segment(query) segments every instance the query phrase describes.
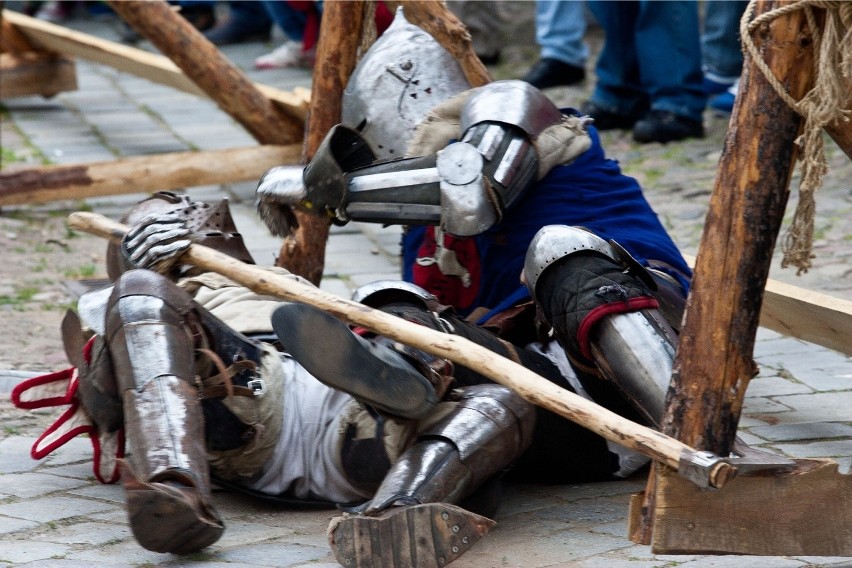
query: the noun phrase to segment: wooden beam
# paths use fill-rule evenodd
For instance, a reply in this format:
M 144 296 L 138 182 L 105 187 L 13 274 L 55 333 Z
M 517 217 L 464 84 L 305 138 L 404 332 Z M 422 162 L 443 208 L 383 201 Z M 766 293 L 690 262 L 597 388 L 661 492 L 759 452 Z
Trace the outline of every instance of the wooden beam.
M 777 280 L 768 279 L 765 287 L 763 303 L 760 315 L 760 326 L 788 336 L 819 345 L 852 356 L 852 344 L 849 340 L 852 335 L 852 301 L 839 298 L 804 288 L 784 283 Z M 688 255 L 683 255 L 690 266 L 694 266 L 695 258 Z
M 56 200 L 77 199 L 141 192 L 147 192 L 258 179 L 268 169 L 277 165 L 298 163 L 301 153 L 301 144 L 287 146 L 263 146 L 199 152 L 185 152 L 125 158 L 112 161 L 73 165 L 49 166 L 29 169 L 0 171 L 0 206 L 42 203 Z
M 75 62 L 71 58 L 54 54 L 39 52 L 26 52 L 14 55 L 7 53 L 0 53 L 0 99 L 34 95 L 40 95 L 47 98 L 52 97 L 61 92 L 78 90 Z
M 653 529 L 652 549 L 655 554 L 734 554 L 772 556 L 852 556 L 852 531 L 846 530 L 852 522 L 852 475 L 839 474 L 837 463 L 831 460 L 798 460 L 793 471 L 776 474 L 735 477 L 722 490 L 702 491 L 672 470 L 658 471 L 657 503 Z M 640 495 L 634 495 L 631 502 L 630 531 L 639 520 Z
M 207 97 L 206 93 L 181 71 L 179 67 L 167 57 L 93 36 L 7 10 L 2 10 L 2 18 L 38 49 L 69 55 L 106 65 L 151 81 L 202 97 Z M 306 119 L 309 100 L 309 90 L 300 87 L 290 93 L 273 87 L 256 83 L 257 88 L 285 112 L 300 120 Z

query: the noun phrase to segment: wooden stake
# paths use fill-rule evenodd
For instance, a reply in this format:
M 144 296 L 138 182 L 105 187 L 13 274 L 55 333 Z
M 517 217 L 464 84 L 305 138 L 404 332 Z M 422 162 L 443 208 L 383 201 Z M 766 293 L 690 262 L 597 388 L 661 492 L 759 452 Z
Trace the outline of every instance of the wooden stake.
M 226 112 L 241 124 L 260 144 L 289 144 L 300 142 L 303 137 L 303 124 L 277 107 L 255 87 L 251 81 L 210 42 L 186 20 L 174 12 L 165 1 L 109 1 L 112 9 L 138 32 L 149 40 Z
M 369 4 L 363 1 L 336 1 L 325 4 L 317 50 L 317 56 L 313 76 L 310 115 L 306 131 L 304 162 L 308 162 L 313 156 L 328 131 L 340 121 L 342 93 L 355 66 L 357 50 L 365 21 L 373 17 L 373 13 L 366 13 Z M 323 275 L 325 250 L 329 229 L 329 221 L 325 218 L 296 211 L 299 228 L 294 234 L 287 237 L 282 245 L 276 264 L 304 277 L 315 284 L 319 284 Z
M 113 161 L 0 171 L 0 206 L 43 203 L 55 200 L 78 199 L 141 192 L 150 192 L 258 179 L 266 170 L 277 165 L 298 163 L 302 145 L 285 146 L 264 146 L 197 152 L 184 152 L 118 159 Z
M 59 55 L 41 52 L 27 52 L 15 55 L 7 53 L 0 53 L 0 99 L 34 95 L 38 95 L 48 98 L 52 97 L 61 92 L 73 91 L 78 89 L 75 63 L 73 59 Z
M 249 265 L 217 251 L 200 245 L 191 245 L 180 260 L 208 271 L 214 271 L 255 292 L 311 305 L 328 312 L 338 318 L 475 370 L 512 389 L 529 402 L 542 406 L 608 439 L 676 468 L 684 454 L 695 452 L 692 448 L 655 430 L 632 422 L 577 395 L 559 387 L 522 366 L 464 338 L 439 332 L 327 292 L 255 265 Z M 126 226 L 93 213 L 77 212 L 69 215 L 69 225 L 72 229 L 84 231 L 119 242 L 127 230 Z M 727 463 L 710 474 L 720 486 L 730 479 L 733 469 Z
M 675 363 L 662 431 L 695 447 L 728 456 L 732 448 L 748 382 L 756 371 L 752 356 L 761 307 L 773 250 L 789 194 L 789 182 L 797 156 L 794 141 L 800 130 L 802 119 L 782 101 L 748 58 L 741 81 L 705 223 Z M 764 61 L 797 101 L 813 83 L 812 40 L 802 11 L 794 11 L 765 25 L 758 40 Z M 656 477 L 652 471 L 643 508 L 643 521 L 630 536 L 634 541 L 650 544 L 656 506 Z M 757 4 L 756 15 L 769 11 L 781 3 L 769 0 L 762 0 Z

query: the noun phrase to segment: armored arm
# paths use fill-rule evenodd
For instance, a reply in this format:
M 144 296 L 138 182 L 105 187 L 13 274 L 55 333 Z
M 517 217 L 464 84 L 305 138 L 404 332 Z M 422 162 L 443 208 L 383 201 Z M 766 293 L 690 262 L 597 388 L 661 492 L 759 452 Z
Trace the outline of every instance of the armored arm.
M 439 224 L 449 233 L 459 236 L 470 236 L 482 233 L 500 221 L 504 213 L 554 165 L 569 161 L 590 146 L 582 121 L 564 116 L 540 91 L 521 81 L 502 81 L 473 90 L 460 110 L 458 119 L 460 138 L 436 152 L 419 157 L 383 162 L 369 162 L 360 149 L 367 144 L 356 131 L 340 125 L 330 132 L 313 161 L 305 168 L 300 181 L 296 170 L 273 169 L 262 178 L 258 190 L 258 210 L 273 231 L 288 226 L 274 210 L 284 204 L 326 215 L 340 222 L 355 220 L 392 224 Z M 356 165 L 353 155 L 362 156 L 362 163 L 353 169 L 345 165 Z M 431 128 L 428 116 L 421 127 Z

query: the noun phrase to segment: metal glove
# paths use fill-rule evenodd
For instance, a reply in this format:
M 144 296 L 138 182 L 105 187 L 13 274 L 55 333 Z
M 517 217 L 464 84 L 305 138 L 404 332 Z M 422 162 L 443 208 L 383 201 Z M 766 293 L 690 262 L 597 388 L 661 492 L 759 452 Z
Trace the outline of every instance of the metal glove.
M 191 237 L 192 232 L 186 225 L 186 213 L 182 208 L 162 213 L 152 213 L 142 218 L 130 229 L 122 240 L 122 253 L 134 267 L 153 270 L 162 274 L 168 273 L 182 253 L 186 251 L 192 243 Z

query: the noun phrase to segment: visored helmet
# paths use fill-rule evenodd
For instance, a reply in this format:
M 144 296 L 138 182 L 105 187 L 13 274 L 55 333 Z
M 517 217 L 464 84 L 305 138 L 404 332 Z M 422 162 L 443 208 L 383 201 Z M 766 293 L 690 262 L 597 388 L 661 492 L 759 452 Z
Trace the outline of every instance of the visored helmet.
M 392 24 L 367 52 L 355 68 L 342 97 L 342 123 L 360 131 L 380 160 L 400 158 L 405 155 L 406 147 L 415 126 L 430 110 L 450 97 L 471 88 L 458 62 L 430 35 L 405 19 L 402 8 L 399 8 Z

